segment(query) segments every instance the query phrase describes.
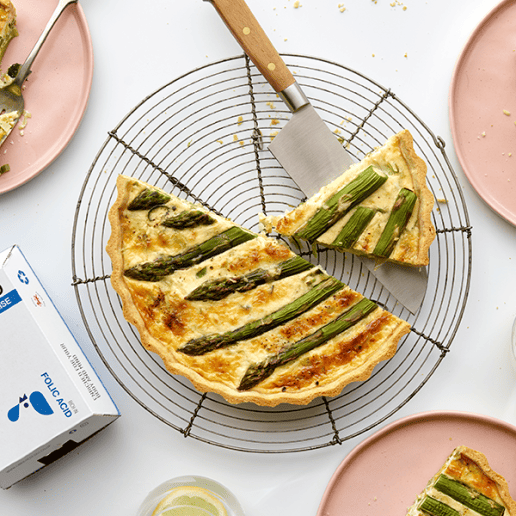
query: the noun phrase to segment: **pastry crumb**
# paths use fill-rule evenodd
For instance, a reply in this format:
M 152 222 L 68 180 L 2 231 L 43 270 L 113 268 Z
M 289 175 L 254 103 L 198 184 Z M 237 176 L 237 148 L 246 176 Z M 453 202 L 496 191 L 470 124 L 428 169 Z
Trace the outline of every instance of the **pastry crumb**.
M 510 112 L 508 110 L 504 109 L 503 111 L 504 115 L 509 116 L 510 116 Z

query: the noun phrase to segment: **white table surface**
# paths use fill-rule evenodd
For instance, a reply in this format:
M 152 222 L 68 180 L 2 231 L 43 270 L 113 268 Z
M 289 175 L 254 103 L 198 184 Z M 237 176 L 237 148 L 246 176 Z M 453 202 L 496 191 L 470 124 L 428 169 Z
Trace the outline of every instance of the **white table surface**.
M 248 516 L 298 514 L 315 515 L 328 480 L 341 461 L 367 434 L 338 445 L 308 452 L 277 454 L 253 454 L 228 450 L 183 437 L 139 406 L 110 375 L 87 336 L 71 283 L 71 240 L 73 219 L 82 184 L 92 162 L 110 130 L 145 96 L 182 74 L 204 64 L 242 53 L 209 3 L 198 0 L 112 1 L 82 0 L 91 33 L 95 56 L 95 70 L 89 105 L 77 133 L 65 150 L 48 168 L 26 185 L 0 196 L 0 250 L 18 243 L 122 412 L 121 418 L 87 443 L 45 469 L 0 494 L 0 515 L 133 515 L 148 492 L 168 478 L 190 473 L 208 476 L 226 485 L 236 494 Z M 499 0 L 373 0 L 303 0 L 296 10 L 293 0 L 249 0 L 249 5 L 279 51 L 321 57 L 343 64 L 390 88 L 447 144 L 446 150 L 464 192 L 473 231 L 472 281 L 466 309 L 450 353 L 420 392 L 388 421 L 426 410 L 461 410 L 492 416 L 516 425 L 516 373 L 509 359 L 509 341 L 516 310 L 516 228 L 498 216 L 479 197 L 467 180 L 455 155 L 449 126 L 448 91 L 455 62 L 470 33 Z M 347 11 L 338 11 L 341 2 Z

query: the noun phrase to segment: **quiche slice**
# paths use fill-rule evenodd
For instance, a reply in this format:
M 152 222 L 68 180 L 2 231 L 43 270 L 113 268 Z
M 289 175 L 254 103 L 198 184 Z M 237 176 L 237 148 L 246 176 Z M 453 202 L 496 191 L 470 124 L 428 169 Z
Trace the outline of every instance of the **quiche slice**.
M 340 176 L 302 204 L 280 217 L 262 217 L 262 222 L 269 233 L 273 228 L 281 235 L 320 244 L 344 252 L 349 252 L 374 258 L 378 264 L 388 261 L 419 267 L 429 264 L 428 250 L 435 236 L 435 229 L 431 221 L 431 213 L 435 199 L 426 184 L 426 163 L 414 152 L 412 136 L 407 129 L 387 139 L 386 143 L 352 166 Z
M 337 395 L 348 383 L 367 379 L 377 363 L 393 356 L 400 338 L 410 330 L 410 325 L 379 307 L 321 269 L 295 254 L 278 240 L 251 232 L 227 219 L 133 178 L 118 176 L 117 181 L 118 198 L 108 213 L 112 230 L 107 248 L 113 267 L 111 283 L 122 299 L 124 317 L 138 329 L 144 347 L 160 356 L 170 373 L 186 376 L 199 391 L 218 393 L 231 403 L 250 402 L 273 407 L 279 403 L 306 404 L 316 397 Z
M 455 448 L 442 467 L 429 482 L 427 486 L 408 510 L 407 516 L 516 516 L 516 502 L 511 498 L 506 480 L 500 475 L 491 469 L 484 454 L 465 446 Z
M 0 62 L 1 62 L 7 47 L 13 38 L 19 34 L 16 27 L 16 9 L 10 0 L 0 0 Z

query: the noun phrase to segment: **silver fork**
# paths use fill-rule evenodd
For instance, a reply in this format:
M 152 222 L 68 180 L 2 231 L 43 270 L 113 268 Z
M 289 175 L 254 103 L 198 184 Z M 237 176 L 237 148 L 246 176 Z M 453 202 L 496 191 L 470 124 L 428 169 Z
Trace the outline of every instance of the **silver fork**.
M 5 141 L 23 113 L 24 109 L 24 101 L 22 91 L 22 85 L 30 73 L 33 62 L 51 30 L 62 13 L 69 4 L 75 3 L 79 0 L 59 0 L 58 4 L 46 26 L 35 45 L 23 64 L 20 67 L 13 81 L 8 85 L 0 89 L 0 114 L 16 112 L 11 128 L 0 140 L 0 145 Z

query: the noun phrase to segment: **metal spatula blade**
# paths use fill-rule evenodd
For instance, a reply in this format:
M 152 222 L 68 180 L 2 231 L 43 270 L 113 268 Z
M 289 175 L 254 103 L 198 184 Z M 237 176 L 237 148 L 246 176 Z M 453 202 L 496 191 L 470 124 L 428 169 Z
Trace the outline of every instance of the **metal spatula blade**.
M 428 274 L 425 267 L 418 268 L 405 266 L 394 263 L 384 263 L 380 267 L 376 267 L 375 260 L 363 257 L 359 258 L 364 265 L 375 277 L 394 297 L 399 302 L 413 314 L 417 313 L 424 299 L 426 292 L 428 280 Z
M 291 119 L 270 144 L 269 149 L 282 166 L 292 178 L 307 197 L 311 197 L 323 187 L 342 174 L 353 162 L 350 156 L 317 113 L 311 104 L 307 104 L 293 114 Z

